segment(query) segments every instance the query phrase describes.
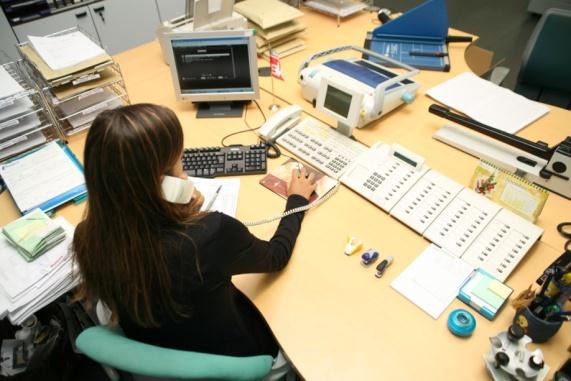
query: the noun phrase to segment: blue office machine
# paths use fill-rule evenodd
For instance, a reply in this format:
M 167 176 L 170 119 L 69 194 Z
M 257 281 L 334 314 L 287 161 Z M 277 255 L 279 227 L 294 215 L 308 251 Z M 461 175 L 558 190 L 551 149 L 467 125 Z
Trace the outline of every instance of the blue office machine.
M 450 63 L 446 41 L 449 25 L 447 9 L 444 0 L 430 0 L 407 12 L 401 16 L 382 25 L 369 32 L 365 41 L 365 48 L 385 55 L 419 69 L 442 71 L 450 71 Z

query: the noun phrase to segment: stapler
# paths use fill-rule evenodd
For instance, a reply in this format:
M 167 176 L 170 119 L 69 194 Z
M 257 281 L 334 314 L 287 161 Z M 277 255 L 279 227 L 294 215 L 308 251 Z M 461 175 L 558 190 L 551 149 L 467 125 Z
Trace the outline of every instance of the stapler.
M 444 107 L 434 104 L 429 107 L 429 112 L 469 128 L 477 132 L 471 131 L 454 126 L 444 126 L 434 134 L 434 138 L 479 158 L 490 162 L 498 167 L 511 172 L 525 179 L 566 198 L 571 200 L 571 135 L 555 146 L 550 147 L 544 142 L 534 142 L 492 127 L 455 113 Z

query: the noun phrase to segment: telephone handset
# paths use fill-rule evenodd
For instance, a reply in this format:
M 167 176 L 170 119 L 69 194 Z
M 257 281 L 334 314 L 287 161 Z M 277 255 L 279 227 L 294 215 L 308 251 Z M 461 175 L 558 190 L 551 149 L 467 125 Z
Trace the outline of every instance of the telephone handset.
M 163 198 L 164 199 L 169 202 L 179 204 L 185 204 L 189 203 L 191 199 L 194 192 L 194 184 L 188 179 L 182 179 L 182 178 L 165 175 L 162 181 L 161 186 Z
M 296 105 L 291 105 L 281 110 L 269 118 L 267 122 L 260 128 L 259 134 L 266 142 L 274 142 L 278 137 L 282 135 L 294 126 L 300 121 L 302 110 L 300 106 Z

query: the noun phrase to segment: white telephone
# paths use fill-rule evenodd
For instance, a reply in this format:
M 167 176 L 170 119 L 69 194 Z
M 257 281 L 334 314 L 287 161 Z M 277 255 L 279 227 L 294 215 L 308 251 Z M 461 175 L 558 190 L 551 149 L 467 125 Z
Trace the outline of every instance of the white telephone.
M 281 110 L 269 118 L 267 122 L 261 127 L 259 133 L 262 139 L 263 139 L 267 142 L 274 142 L 278 137 L 282 135 L 294 126 L 300 121 L 302 110 L 300 106 L 296 105 L 291 105 Z
M 169 176 L 165 175 L 162 181 L 161 186 L 163 197 L 166 201 L 173 203 L 180 204 L 185 204 L 189 203 L 193 195 L 194 191 L 194 184 L 188 179 L 184 179 L 177 177 Z

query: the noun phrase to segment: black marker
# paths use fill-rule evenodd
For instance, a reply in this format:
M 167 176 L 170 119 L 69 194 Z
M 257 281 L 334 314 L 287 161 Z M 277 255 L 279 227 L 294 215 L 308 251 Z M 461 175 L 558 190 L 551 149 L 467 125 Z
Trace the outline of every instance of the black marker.
M 443 57 L 448 56 L 448 53 L 442 52 L 432 52 L 414 51 L 410 51 L 409 54 L 411 56 L 431 57 Z
M 393 258 L 394 257 L 390 256 L 380 262 L 378 266 L 377 264 L 376 270 L 377 270 L 375 275 L 377 278 L 381 278 L 383 275 L 387 267 L 388 268 L 389 267 L 393 260 Z

